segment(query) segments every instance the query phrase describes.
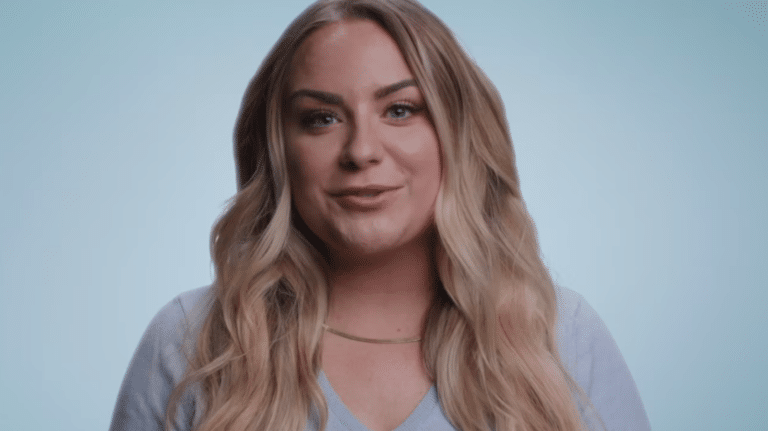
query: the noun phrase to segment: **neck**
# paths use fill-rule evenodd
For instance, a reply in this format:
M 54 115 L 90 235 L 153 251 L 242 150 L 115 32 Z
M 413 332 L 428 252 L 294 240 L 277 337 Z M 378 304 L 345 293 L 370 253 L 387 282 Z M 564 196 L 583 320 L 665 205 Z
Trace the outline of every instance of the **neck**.
M 431 238 L 415 242 L 393 252 L 367 259 L 359 257 L 342 261 L 336 258 L 328 270 L 328 276 L 330 291 L 328 325 L 337 330 L 361 337 L 380 339 L 388 339 L 420 336 L 426 315 L 431 304 L 437 282 L 437 277 L 433 253 L 433 242 Z

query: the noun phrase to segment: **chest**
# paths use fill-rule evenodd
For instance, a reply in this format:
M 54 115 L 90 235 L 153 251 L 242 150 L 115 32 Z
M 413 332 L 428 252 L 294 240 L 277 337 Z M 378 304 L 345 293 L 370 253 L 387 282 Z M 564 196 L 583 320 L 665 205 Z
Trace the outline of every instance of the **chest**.
M 428 378 L 418 343 L 410 345 L 353 345 L 349 343 L 327 343 L 323 349 L 323 370 L 331 386 L 345 407 L 364 425 L 372 431 L 391 431 L 404 422 L 419 404 L 432 386 L 432 382 Z

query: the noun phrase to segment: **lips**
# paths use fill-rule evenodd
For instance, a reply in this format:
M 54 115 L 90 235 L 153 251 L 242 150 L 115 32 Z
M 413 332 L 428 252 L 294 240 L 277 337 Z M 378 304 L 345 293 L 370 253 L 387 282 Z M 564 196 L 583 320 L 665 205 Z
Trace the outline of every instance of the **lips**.
M 401 187 L 383 186 L 366 186 L 364 187 L 352 187 L 341 189 L 331 193 L 340 206 L 348 210 L 361 211 L 369 211 L 381 209 L 393 200 L 397 191 Z
M 345 196 L 353 196 L 372 197 L 384 192 L 398 189 L 400 187 L 392 186 L 384 186 L 374 185 L 372 186 L 354 187 L 350 187 L 337 190 L 331 193 L 332 196 L 340 197 Z

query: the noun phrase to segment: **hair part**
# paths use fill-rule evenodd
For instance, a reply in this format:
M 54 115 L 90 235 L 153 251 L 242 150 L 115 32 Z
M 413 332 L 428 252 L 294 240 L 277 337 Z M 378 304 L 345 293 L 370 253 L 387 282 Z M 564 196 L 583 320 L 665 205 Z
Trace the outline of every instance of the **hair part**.
M 354 19 L 370 20 L 381 26 L 397 43 L 423 94 L 441 146 L 442 181 L 435 208 L 435 224 L 439 239 L 435 252 L 441 286 L 428 314 L 422 346 L 427 371 L 436 384 L 442 406 L 453 425 L 466 431 L 509 430 L 581 430 L 583 426 L 573 394 L 585 397 L 559 361 L 555 337 L 556 301 L 554 286 L 540 255 L 535 228 L 523 202 L 503 104 L 495 87 L 462 49 L 449 29 L 434 15 L 414 0 L 321 0 L 308 7 L 283 33 L 249 84 L 240 109 L 234 136 L 238 191 L 211 233 L 211 252 L 216 271 L 215 301 L 197 337 L 196 350 L 183 380 L 174 391 L 165 416 L 168 429 L 183 393 L 198 384 L 205 410 L 196 431 L 268 429 L 302 430 L 308 417 L 325 427 L 328 407 L 317 381 L 321 365 L 322 327 L 328 308 L 328 287 L 322 271 L 323 255 L 292 209 L 283 132 L 284 103 L 291 62 L 301 43 L 315 30 L 330 23 Z

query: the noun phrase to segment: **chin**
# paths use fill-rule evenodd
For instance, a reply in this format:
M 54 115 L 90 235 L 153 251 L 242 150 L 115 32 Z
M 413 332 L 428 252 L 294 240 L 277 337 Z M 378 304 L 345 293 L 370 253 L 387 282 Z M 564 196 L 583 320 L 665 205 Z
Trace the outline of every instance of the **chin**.
M 350 255 L 354 255 L 362 257 L 369 256 L 373 257 L 374 256 L 384 254 L 395 251 L 403 246 L 397 241 L 388 241 L 380 238 L 370 239 L 362 239 L 358 238 L 352 241 L 346 241 L 333 249 L 340 253 Z
M 425 243 L 430 243 L 431 235 L 429 235 L 430 230 L 426 228 L 415 233 L 409 232 L 378 232 L 373 235 L 360 234 L 354 235 L 342 236 L 339 241 L 334 242 L 333 249 L 336 254 L 345 256 L 350 259 L 355 260 L 367 260 L 385 257 L 400 253 L 420 252 L 415 249 L 421 249 Z

